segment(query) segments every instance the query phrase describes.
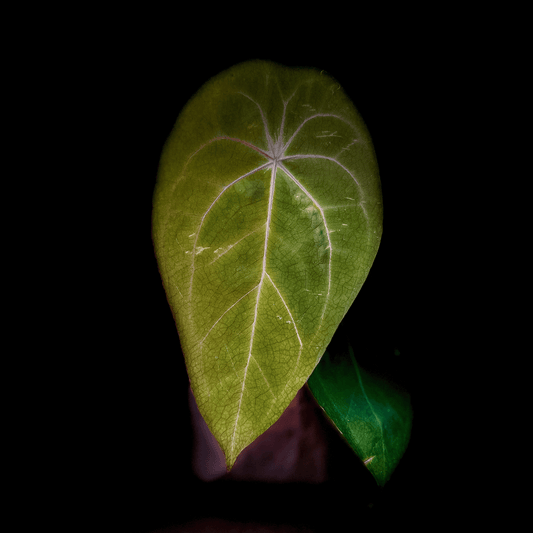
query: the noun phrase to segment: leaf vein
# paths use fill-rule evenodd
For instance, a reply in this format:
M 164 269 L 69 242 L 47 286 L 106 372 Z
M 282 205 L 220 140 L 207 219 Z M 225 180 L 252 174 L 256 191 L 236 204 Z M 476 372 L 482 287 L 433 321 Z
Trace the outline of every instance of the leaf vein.
M 191 275 L 189 290 L 189 299 L 192 300 L 192 294 L 193 280 L 195 272 L 195 264 L 196 250 L 199 237 L 205 218 L 222 195 L 231 187 L 241 180 L 247 177 L 252 174 L 272 165 L 269 162 L 256 168 L 234 180 L 234 181 L 223 187 L 223 188 L 202 216 L 197 230 L 192 252 Z
M 290 310 L 288 306 L 276 285 L 268 273 L 266 273 L 267 276 L 272 284 L 276 290 L 284 305 L 288 312 L 291 319 L 291 322 L 293 325 L 297 336 L 301 347 L 303 346 L 303 344 L 300 337 L 299 332 L 294 319 Z
M 282 157 L 281 161 L 296 159 L 313 158 L 317 158 L 324 159 L 332 161 L 341 167 L 344 171 L 348 173 L 360 189 L 361 195 L 361 200 L 359 204 L 363 212 L 368 224 L 369 222 L 368 214 L 364 206 L 365 202 L 364 197 L 365 199 L 364 191 L 361 186 L 352 172 L 341 163 L 334 158 L 327 156 L 320 155 L 314 154 L 296 154 L 298 155 L 293 155 Z
M 216 321 L 211 327 L 209 330 L 200 342 L 199 345 L 203 345 L 204 342 L 207 337 L 211 332 L 218 322 L 238 303 L 249 294 L 259 287 L 259 284 L 253 288 L 245 294 L 242 296 L 227 309 Z
M 273 141 L 270 135 L 268 128 L 268 121 L 260 105 L 253 99 L 248 95 L 244 93 L 240 92 L 237 94 L 240 94 L 245 97 L 249 99 L 251 101 L 258 107 L 263 123 L 266 135 L 270 153 L 272 154 L 273 150 Z
M 239 143 L 253 149 L 254 150 L 269 159 L 272 159 L 271 155 L 266 152 L 262 150 L 258 147 L 251 143 L 242 139 L 237 138 L 223 135 L 224 136 L 218 136 L 211 139 L 207 142 L 203 144 L 194 152 L 188 157 L 187 163 L 202 150 L 210 144 L 217 141 L 222 140 L 227 140 Z
M 320 212 L 326 229 L 326 234 L 328 241 L 329 256 L 328 265 L 328 288 L 322 312 L 320 324 L 317 329 L 317 333 L 320 330 L 324 317 L 331 290 L 331 281 L 332 259 L 333 248 L 330 236 L 330 232 L 324 212 L 321 206 L 315 199 L 291 172 L 289 172 L 284 165 L 280 164 L 280 166 L 290 179 L 292 179 L 297 186 L 311 199 Z
M 305 119 L 295 131 L 286 144 L 283 149 L 284 152 L 294 139 L 294 138 L 299 132 L 304 125 L 309 121 L 315 118 L 322 117 L 331 117 L 339 119 L 347 124 L 355 130 L 356 128 L 349 121 L 342 117 L 334 114 L 324 113 L 318 113 L 312 116 Z
M 251 358 L 257 320 L 258 309 L 262 286 L 263 284 L 266 272 L 266 260 L 272 210 L 275 185 L 277 168 L 277 163 L 275 160 L 272 168 L 270 189 L 269 194 L 269 202 L 267 220 L 265 234 L 265 240 L 263 258 L 262 272 L 261 279 L 258 285 L 258 290 L 255 307 L 249 349 L 249 353 L 244 372 L 243 381 L 237 411 L 231 443 L 232 452 L 235 445 L 235 439 L 236 431 L 241 411 L 242 402 L 248 370 Z
M 257 366 L 272 395 L 274 396 L 274 399 L 276 399 L 276 397 L 270 385 L 257 360 L 252 356 L 250 357 L 253 359 Z
M 352 350 L 350 348 L 350 356 L 353 364 L 356 371 L 359 383 L 364 396 L 379 426 L 381 434 L 381 440 L 383 455 L 383 460 L 386 461 L 385 443 L 383 427 L 381 421 L 376 413 L 373 408 L 373 406 L 369 399 L 367 395 L 364 387 L 362 381 L 359 369 Z

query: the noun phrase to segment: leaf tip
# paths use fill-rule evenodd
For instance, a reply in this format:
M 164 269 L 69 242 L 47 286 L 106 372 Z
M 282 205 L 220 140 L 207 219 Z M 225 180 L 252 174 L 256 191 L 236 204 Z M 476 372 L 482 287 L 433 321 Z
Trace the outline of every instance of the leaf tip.
M 225 453 L 226 471 L 229 473 L 235 464 L 237 457 L 234 453 L 230 452 Z

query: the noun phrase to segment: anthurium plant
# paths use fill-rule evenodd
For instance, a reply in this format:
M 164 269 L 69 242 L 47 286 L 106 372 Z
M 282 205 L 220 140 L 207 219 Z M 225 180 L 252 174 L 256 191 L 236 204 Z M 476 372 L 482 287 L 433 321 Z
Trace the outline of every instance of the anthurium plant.
M 153 201 L 153 241 L 164 288 L 175 319 L 191 385 L 200 412 L 224 452 L 229 471 L 242 451 L 277 420 L 308 379 L 311 391 L 332 421 L 381 485 L 389 478 L 409 440 L 411 415 L 408 397 L 360 370 L 349 347 L 341 354 L 324 354 L 336 330 L 364 283 L 378 250 L 382 231 L 382 198 L 378 167 L 370 135 L 359 113 L 336 80 L 323 71 L 305 68 L 289 68 L 272 62 L 252 61 L 239 64 L 209 79 L 184 107 L 163 149 Z

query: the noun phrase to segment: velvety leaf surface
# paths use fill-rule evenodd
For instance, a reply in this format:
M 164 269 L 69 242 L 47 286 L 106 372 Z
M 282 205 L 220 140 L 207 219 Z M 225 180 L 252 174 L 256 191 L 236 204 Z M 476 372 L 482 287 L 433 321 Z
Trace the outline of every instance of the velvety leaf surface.
M 278 419 L 316 366 L 337 327 L 363 284 L 377 251 L 382 231 L 381 191 L 377 165 L 370 137 L 358 112 L 335 80 L 319 70 L 287 68 L 273 63 L 254 61 L 237 65 L 208 81 L 185 106 L 163 150 L 154 198 L 153 239 L 161 276 L 176 322 L 192 388 L 200 412 L 225 453 L 229 469 L 241 451 Z
M 358 456 L 365 464 L 380 486 L 384 485 L 389 479 L 404 453 L 410 438 L 413 415 L 408 394 L 386 380 L 368 373 L 357 364 L 351 346 L 347 345 L 345 352 L 334 354 L 327 351 L 308 381 L 308 386 L 319 404 Z

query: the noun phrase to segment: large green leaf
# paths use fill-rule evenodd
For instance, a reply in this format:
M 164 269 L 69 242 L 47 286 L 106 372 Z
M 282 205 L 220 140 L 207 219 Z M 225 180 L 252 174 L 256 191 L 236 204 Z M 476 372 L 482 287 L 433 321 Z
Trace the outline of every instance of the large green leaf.
M 337 82 L 319 70 L 288 68 L 269 62 L 255 61 L 239 64 L 209 80 L 184 107 L 163 150 L 154 198 L 153 239 L 161 276 L 175 318 L 191 384 L 201 414 L 224 451 L 229 469 L 241 451 L 276 421 L 315 368 L 336 329 L 363 284 L 378 249 L 382 230 L 381 192 L 377 164 L 370 136 L 359 114 Z
M 308 385 L 317 401 L 348 443 L 370 471 L 379 485 L 383 486 L 389 479 L 404 453 L 410 438 L 412 422 L 412 412 L 409 395 L 403 390 L 386 380 L 367 372 L 357 364 L 351 346 L 347 343 L 344 350 L 334 354 L 327 351 L 308 381 Z

